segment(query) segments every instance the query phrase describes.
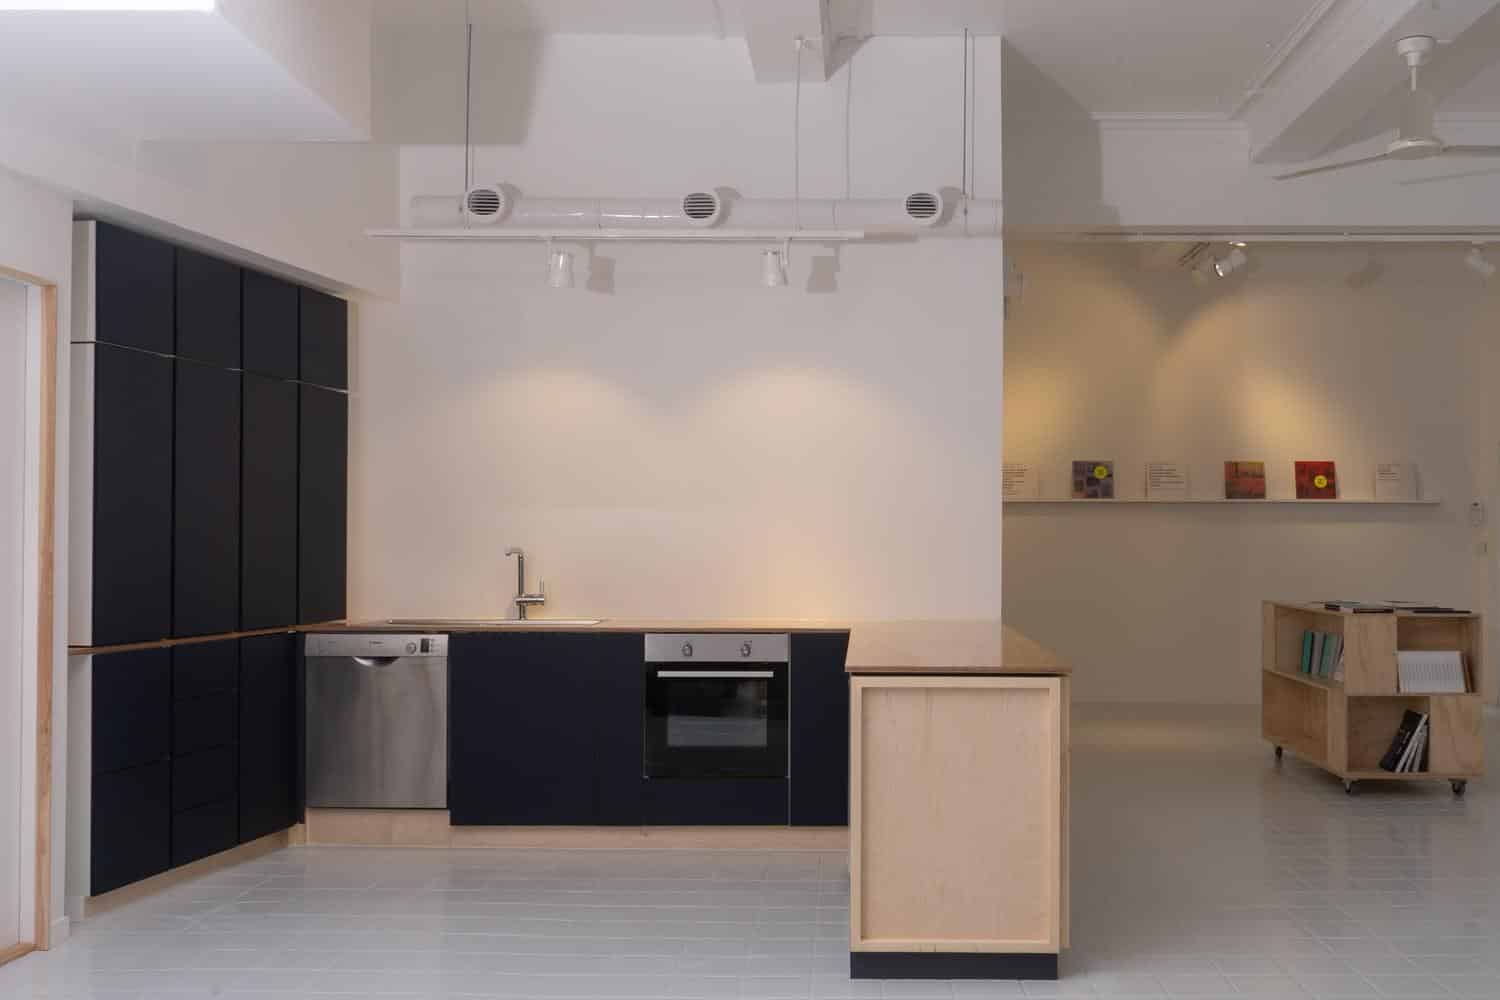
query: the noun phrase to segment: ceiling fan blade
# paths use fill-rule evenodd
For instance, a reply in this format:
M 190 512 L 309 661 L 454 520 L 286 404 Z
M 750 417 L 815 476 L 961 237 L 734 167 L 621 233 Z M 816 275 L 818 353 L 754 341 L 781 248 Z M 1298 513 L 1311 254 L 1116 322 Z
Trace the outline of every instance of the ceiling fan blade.
M 1274 175 L 1274 179 L 1281 180 L 1298 178 L 1314 174 L 1344 169 L 1350 167 L 1378 161 L 1386 159 L 1388 154 L 1381 153 L 1372 156 L 1307 168 L 1282 174 Z
M 1443 152 L 1444 156 L 1450 155 L 1472 157 L 1500 157 L 1500 146 L 1492 145 L 1453 145 L 1444 147 Z

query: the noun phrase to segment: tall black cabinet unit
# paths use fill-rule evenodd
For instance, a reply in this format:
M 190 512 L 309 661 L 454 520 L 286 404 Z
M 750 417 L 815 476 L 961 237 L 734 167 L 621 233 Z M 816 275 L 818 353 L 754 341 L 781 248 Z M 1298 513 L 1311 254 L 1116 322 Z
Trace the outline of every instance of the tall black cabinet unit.
M 174 363 L 170 358 L 114 345 L 90 344 L 74 346 L 74 379 L 92 384 L 94 392 L 74 399 L 75 442 L 82 433 L 92 432 L 92 462 L 75 487 L 92 508 L 81 513 L 90 529 L 75 536 L 75 559 L 91 562 L 93 573 L 87 591 L 92 612 L 75 607 L 75 636 L 81 629 L 84 642 L 99 645 L 152 641 L 170 635 L 172 587 L 172 452 Z
M 298 409 L 299 389 L 298 384 L 247 372 L 242 375 L 241 523 L 242 558 L 240 564 L 240 630 L 253 630 L 297 624 Z
M 182 637 L 235 632 L 239 618 L 240 518 L 241 374 L 185 360 L 176 361 L 174 492 L 173 496 L 173 636 Z
M 347 480 L 348 398 L 343 393 L 303 383 L 300 387 L 298 524 L 298 619 L 306 624 L 342 619 L 346 614 Z
M 90 697 L 69 699 L 69 725 L 90 742 L 69 760 L 69 785 L 87 793 L 89 805 L 73 814 L 89 827 L 90 847 L 68 865 L 69 896 L 93 896 L 286 828 L 298 821 L 297 664 L 292 632 L 237 636 L 344 617 L 347 477 L 347 304 L 337 298 L 106 223 L 78 222 L 75 226 L 71 447 L 71 591 L 69 645 L 100 651 L 71 658 L 70 671 Z M 110 648 L 169 639 L 202 640 L 120 652 Z

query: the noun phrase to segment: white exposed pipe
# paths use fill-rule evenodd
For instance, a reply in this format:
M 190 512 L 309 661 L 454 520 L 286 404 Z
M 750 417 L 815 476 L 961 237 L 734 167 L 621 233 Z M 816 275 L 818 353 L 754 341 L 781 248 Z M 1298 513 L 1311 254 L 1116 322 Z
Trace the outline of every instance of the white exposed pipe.
M 915 192 L 901 199 L 800 199 L 724 198 L 712 191 L 699 191 L 680 198 L 527 198 L 505 193 L 502 213 L 485 228 L 648 230 L 720 226 L 738 229 L 861 229 L 873 234 L 928 234 L 936 236 L 995 236 L 1000 234 L 1001 213 L 998 199 L 975 199 L 956 204 L 941 192 Z M 418 195 L 411 199 L 411 224 L 417 227 L 447 228 L 473 223 L 462 211 L 464 199 L 452 195 Z

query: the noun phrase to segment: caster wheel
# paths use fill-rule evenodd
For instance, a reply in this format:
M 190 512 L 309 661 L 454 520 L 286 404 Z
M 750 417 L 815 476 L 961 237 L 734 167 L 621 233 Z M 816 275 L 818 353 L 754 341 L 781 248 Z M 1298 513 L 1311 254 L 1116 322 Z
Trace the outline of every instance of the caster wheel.
M 1467 780 L 1453 780 L 1451 783 L 1453 794 L 1457 797 L 1462 797 L 1466 794 Z
M 1276 759 L 1279 760 L 1283 759 L 1284 753 L 1284 748 L 1278 744 L 1274 749 L 1274 754 Z
M 1346 780 L 1344 783 L 1344 789 L 1347 795 L 1353 796 L 1358 794 L 1358 782 L 1351 780 Z

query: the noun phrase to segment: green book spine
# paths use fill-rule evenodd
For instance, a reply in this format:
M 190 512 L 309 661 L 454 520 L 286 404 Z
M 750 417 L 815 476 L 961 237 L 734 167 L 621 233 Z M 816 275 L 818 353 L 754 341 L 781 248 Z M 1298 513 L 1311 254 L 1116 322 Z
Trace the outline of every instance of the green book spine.
M 1330 646 L 1325 655 L 1320 676 L 1325 679 L 1331 678 L 1342 651 L 1343 642 L 1342 635 L 1330 635 Z
M 1308 673 L 1310 669 L 1314 634 L 1311 630 L 1304 630 L 1302 654 L 1300 669 L 1303 674 Z

